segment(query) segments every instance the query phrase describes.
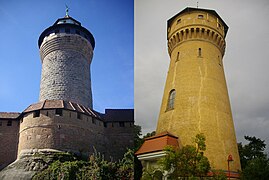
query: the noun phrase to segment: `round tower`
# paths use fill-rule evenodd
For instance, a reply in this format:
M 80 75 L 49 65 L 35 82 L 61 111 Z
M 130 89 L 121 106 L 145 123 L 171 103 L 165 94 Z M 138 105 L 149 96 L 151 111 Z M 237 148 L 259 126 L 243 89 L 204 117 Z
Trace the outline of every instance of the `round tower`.
M 40 86 L 40 94 L 39 101 L 50 100 L 64 100 L 73 102 L 92 108 L 92 96 L 91 87 L 90 66 L 93 54 L 95 43 L 93 36 L 87 29 L 80 25 L 82 24 L 68 15 L 64 17 L 59 19 L 50 27 L 43 31 L 39 38 L 38 43 L 40 50 L 42 65 L 42 74 Z
M 241 169 L 232 115 L 222 61 L 225 51 L 225 37 L 228 31 L 228 27 L 218 14 L 213 10 L 193 8 L 187 8 L 168 20 L 167 33 L 168 50 L 170 57 L 170 64 L 165 87 L 156 133 L 167 131 L 178 136 L 183 145 L 193 144 L 193 139 L 197 133 L 205 133 L 207 148 L 205 154 L 209 159 L 212 169 L 218 169 L 227 170 L 228 155 L 232 155 L 234 161 L 230 163 L 230 169 L 235 173 Z

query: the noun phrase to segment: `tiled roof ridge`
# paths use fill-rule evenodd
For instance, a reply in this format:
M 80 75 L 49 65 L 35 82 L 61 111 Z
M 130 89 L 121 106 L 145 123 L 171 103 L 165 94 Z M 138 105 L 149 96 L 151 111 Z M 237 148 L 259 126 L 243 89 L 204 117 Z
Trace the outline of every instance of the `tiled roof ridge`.
M 148 140 L 157 138 L 165 136 L 168 136 L 178 139 L 178 137 L 174 135 L 167 131 L 163 131 L 165 132 L 162 132 L 153 136 L 145 138 L 145 140 Z

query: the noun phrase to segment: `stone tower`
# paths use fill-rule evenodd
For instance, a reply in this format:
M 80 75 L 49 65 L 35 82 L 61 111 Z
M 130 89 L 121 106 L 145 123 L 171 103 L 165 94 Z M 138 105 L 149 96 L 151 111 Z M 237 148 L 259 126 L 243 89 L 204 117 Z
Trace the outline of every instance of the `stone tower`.
M 40 86 L 40 94 L 39 101 L 50 100 L 65 100 L 74 102 L 92 108 L 92 96 L 91 87 L 90 66 L 93 54 L 95 43 L 93 36 L 86 28 L 82 27 L 80 22 L 67 15 L 65 17 L 59 19 L 50 27 L 43 31 L 39 38 L 38 43 L 40 50 L 42 65 L 42 74 Z
M 227 88 L 222 60 L 225 52 L 225 37 L 228 31 L 228 27 L 218 14 L 213 10 L 193 8 L 186 8 L 168 20 L 167 31 L 168 52 L 170 57 L 170 64 L 163 96 L 159 117 L 157 128 L 157 134 L 167 131 L 177 136 L 183 145 L 193 144 L 193 139 L 197 133 L 205 133 L 207 149 L 205 154 L 209 159 L 212 168 L 227 170 L 227 160 L 229 155 L 232 155 L 234 161 L 230 163 L 230 170 L 236 172 L 241 169 L 240 164 L 235 133 Z

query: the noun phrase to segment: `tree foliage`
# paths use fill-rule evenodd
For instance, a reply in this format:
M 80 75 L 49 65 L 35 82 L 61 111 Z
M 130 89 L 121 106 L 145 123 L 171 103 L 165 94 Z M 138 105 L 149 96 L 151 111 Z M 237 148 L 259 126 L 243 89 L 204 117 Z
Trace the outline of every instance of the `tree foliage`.
M 162 167 L 164 171 L 171 172 L 171 169 L 173 169 L 171 175 L 169 176 L 173 179 L 177 179 L 179 177 L 199 177 L 206 176 L 210 169 L 210 164 L 207 157 L 204 156 L 204 151 L 206 150 L 205 137 L 203 134 L 197 134 L 194 141 L 195 145 L 186 145 L 179 149 L 176 149 L 170 146 L 169 146 L 164 149 L 166 153 L 166 156 L 159 161 L 160 166 Z
M 253 137 L 248 136 L 244 136 L 244 137 L 248 142 L 248 144 L 244 145 L 241 143 L 238 144 L 238 147 L 240 158 L 242 170 L 242 179 L 251 180 L 262 180 L 269 179 L 269 160 L 267 156 L 264 152 L 266 145 L 264 141 L 260 139 L 253 136 Z
M 137 125 L 136 125 L 134 127 L 135 136 L 134 137 L 134 152 L 136 152 L 141 146 L 144 143 L 145 139 L 145 138 L 150 137 L 155 135 L 155 131 L 154 131 L 150 133 L 148 133 L 142 137 L 140 136 L 142 135 L 141 130 L 141 126 Z M 142 174 L 142 170 L 143 168 L 141 163 L 135 155 L 134 160 L 134 178 L 135 180 L 139 180 L 141 178 Z
M 36 174 L 33 178 L 33 180 L 60 180 L 58 179 L 65 180 L 94 180 L 98 179 L 105 180 L 115 179 L 126 180 L 133 179 L 133 150 L 128 150 L 125 154 L 122 160 L 118 162 L 106 161 L 101 154 L 96 152 L 92 155 L 90 157 L 88 161 L 81 160 L 69 154 L 65 155 L 70 158 L 64 158 L 58 159 L 51 164 L 50 164 L 48 168 Z

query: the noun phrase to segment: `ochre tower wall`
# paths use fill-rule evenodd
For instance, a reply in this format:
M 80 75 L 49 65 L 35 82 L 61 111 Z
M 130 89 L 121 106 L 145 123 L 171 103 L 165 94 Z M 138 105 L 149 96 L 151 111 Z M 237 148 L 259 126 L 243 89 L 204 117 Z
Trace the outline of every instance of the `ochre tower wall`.
M 73 34 L 59 33 L 57 34 L 53 33 L 48 36 L 44 38 L 43 42 L 40 47 L 40 52 L 42 64 L 42 73 L 40 87 L 40 101 L 49 100 L 61 100 L 61 99 L 74 102 L 83 105 L 87 107 L 92 108 L 92 93 L 91 88 L 90 65 L 92 59 L 93 53 L 93 49 L 89 41 L 83 37 L 79 35 Z
M 105 152 L 104 135 L 104 129 L 103 122 L 97 119 L 91 117 L 81 113 L 78 119 L 78 113 L 73 111 L 66 110 L 62 110 L 62 116 L 56 115 L 56 109 L 51 110 L 40 110 L 40 114 L 39 117 L 34 117 L 35 112 L 31 112 L 24 115 L 23 119 L 21 119 L 19 135 L 18 157 L 23 156 L 21 155 L 32 153 L 36 150 L 42 151 L 53 151 L 51 150 L 67 151 L 77 153 L 93 154 L 93 147 L 95 147 L 97 151 L 102 153 Z
M 157 134 L 166 131 L 178 136 L 183 145 L 193 144 L 193 139 L 197 133 L 204 133 L 206 137 L 206 141 L 207 149 L 205 154 L 209 159 L 212 169 L 220 169 L 227 170 L 227 161 L 228 155 L 232 155 L 234 160 L 230 165 L 232 171 L 236 171 L 241 170 L 231 110 L 222 61 L 225 50 L 225 36 L 226 30 L 222 21 L 213 14 L 197 10 L 180 14 L 168 25 L 168 51 L 171 59 L 165 87 L 159 118 L 157 128 Z M 173 109 L 168 109 L 168 101 L 171 90 L 175 90 L 176 92 Z

